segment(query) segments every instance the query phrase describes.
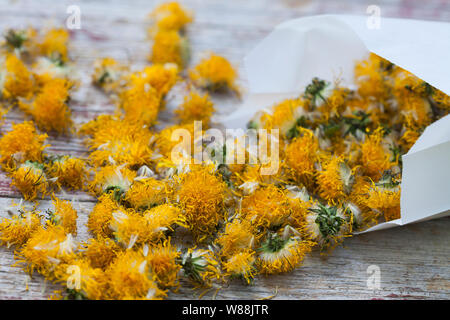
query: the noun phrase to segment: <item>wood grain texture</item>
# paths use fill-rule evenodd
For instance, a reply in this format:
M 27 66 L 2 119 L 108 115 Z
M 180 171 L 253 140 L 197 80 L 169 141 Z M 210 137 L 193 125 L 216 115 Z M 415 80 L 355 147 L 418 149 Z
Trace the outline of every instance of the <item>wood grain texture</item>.
M 356 236 L 347 240 L 329 256 L 323 256 L 316 252 L 307 258 L 303 266 L 290 274 L 257 278 L 253 286 L 243 286 L 239 283 L 234 283 L 218 292 L 216 299 L 260 299 L 276 294 L 275 299 L 450 299 L 450 217 L 413 225 Z M 145 33 L 146 24 L 145 17 L 159 1 L 136 0 L 132 1 L 100 0 L 83 1 L 19 0 L 12 1 L 0 0 L 0 32 L 4 33 L 8 28 L 19 28 L 31 25 L 39 28 L 50 24 L 61 25 L 67 17 L 66 9 L 69 4 L 80 5 L 82 29 L 73 31 L 71 36 L 72 46 L 70 53 L 77 65 L 77 74 L 83 84 L 73 98 L 71 105 L 76 123 L 80 123 L 93 118 L 99 114 L 112 112 L 114 108 L 106 97 L 88 84 L 93 62 L 98 57 L 110 56 L 125 62 L 132 62 L 135 68 L 145 65 L 150 46 Z M 365 14 L 367 6 L 374 1 L 252 0 L 188 0 L 180 2 L 195 12 L 195 23 L 188 28 L 193 52 L 192 63 L 196 62 L 209 50 L 225 56 L 238 66 L 242 74 L 241 58 L 278 24 L 285 20 L 306 15 L 329 13 Z M 18 267 L 10 266 L 15 263 L 12 250 L 0 247 L 0 299 L 45 299 L 59 286 L 45 282 L 41 276 L 35 275 L 31 278 Z M 450 2 L 445 0 L 392 0 L 380 0 L 375 3 L 381 7 L 382 16 L 390 16 L 433 20 L 450 21 Z M 96 199 L 83 193 L 67 193 L 58 195 L 66 199 L 76 199 L 79 212 L 79 241 L 87 238 L 85 223 L 89 212 L 95 203 Z M 78 137 L 50 137 L 50 152 L 83 156 L 86 151 Z M 6 211 L 13 201 L 18 202 L 21 194 L 9 187 L 9 180 L 4 174 L 0 174 L 0 216 L 7 216 Z M 175 88 L 169 97 L 168 107 L 160 117 L 162 123 L 170 118 L 172 111 L 186 89 L 181 85 Z M 367 285 L 367 268 L 371 265 L 377 265 L 381 272 L 381 290 L 370 290 Z M 219 115 L 228 114 L 240 103 L 232 98 L 214 97 Z M 198 293 L 183 286 L 178 294 L 170 294 L 169 298 L 176 299 L 198 298 Z M 1 131 L 9 130 L 11 122 L 21 121 L 24 117 L 19 111 L 9 113 Z M 41 201 L 40 207 L 45 210 L 50 204 L 49 198 Z M 209 292 L 204 298 L 212 298 L 215 292 Z M 241 84 L 245 89 L 245 79 L 241 79 Z

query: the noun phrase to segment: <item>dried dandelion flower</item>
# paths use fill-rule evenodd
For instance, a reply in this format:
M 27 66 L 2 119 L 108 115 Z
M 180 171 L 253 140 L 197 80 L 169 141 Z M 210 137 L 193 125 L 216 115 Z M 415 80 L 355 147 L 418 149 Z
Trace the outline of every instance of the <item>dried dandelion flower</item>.
M 368 192 L 367 198 L 364 203 L 368 207 L 384 215 L 385 221 L 389 221 L 394 220 L 400 218 L 400 183 L 391 176 L 390 172 L 386 172 L 382 177 L 379 182 L 375 183 L 371 187 Z
M 287 99 L 274 105 L 270 112 L 265 112 L 259 115 L 259 118 L 252 120 L 247 127 L 256 129 L 263 128 L 270 130 L 271 129 L 279 129 L 282 136 L 291 139 L 297 137 L 299 133 L 297 126 L 304 126 L 309 116 L 305 109 L 304 100 L 300 98 L 296 99 Z
M 39 57 L 36 61 L 32 66 L 33 74 L 38 87 L 43 87 L 46 83 L 50 82 L 54 79 L 64 79 L 68 80 L 73 77 L 76 70 L 73 65 L 63 63 L 59 60 L 55 60 L 50 58 L 44 57 Z
M 441 108 L 448 112 L 450 111 L 450 96 L 446 94 L 440 90 L 434 88 L 432 95 L 432 96 L 434 100 L 440 108 Z
M 128 68 L 115 60 L 113 58 L 107 57 L 108 58 L 98 59 L 94 62 L 94 72 L 92 75 L 92 83 L 108 92 L 117 90 L 120 86 L 120 80 L 123 79 Z
M 20 165 L 17 170 L 13 171 L 10 175 L 12 179 L 11 186 L 16 187 L 23 196 L 25 200 L 33 200 L 39 195 L 45 196 L 48 190 L 49 183 L 44 172 L 44 166 L 37 162 L 26 161 L 26 162 Z
M 292 170 L 292 174 L 297 181 L 307 186 L 311 186 L 311 181 L 315 173 L 315 164 L 319 159 L 319 145 L 318 140 L 310 130 L 301 128 L 300 132 L 300 136 L 296 138 L 286 147 L 285 156 L 286 165 Z
M 211 250 L 199 249 L 187 249 L 181 256 L 181 262 L 182 268 L 184 275 L 188 277 L 192 281 L 194 285 L 202 287 L 211 287 L 214 281 L 220 280 L 222 276 L 219 263 L 214 254 Z
M 182 222 L 180 210 L 170 205 L 161 205 L 146 211 L 142 214 L 127 210 L 121 210 L 113 212 L 113 219 L 111 220 L 110 227 L 114 232 L 115 239 L 126 248 L 131 248 L 135 245 L 138 246 L 145 243 L 153 243 L 165 237 L 165 231 L 173 230 L 173 226 Z
M 65 133 L 72 127 L 71 112 L 67 104 L 71 83 L 66 80 L 57 78 L 50 81 L 44 85 L 44 86 L 31 104 L 19 103 L 19 107 L 26 113 L 32 116 L 38 128 L 47 131 L 54 131 L 58 133 Z
M 22 211 L 19 215 L 15 215 L 10 218 L 1 218 L 0 223 L 0 244 L 8 247 L 14 246 L 19 247 L 26 243 L 31 236 L 38 230 L 41 225 L 41 218 L 37 213 Z
M 120 210 L 120 206 L 113 198 L 113 194 L 107 193 L 100 196 L 97 203 L 90 214 L 87 224 L 88 230 L 95 236 L 101 238 L 105 238 L 112 237 L 113 232 L 110 228 L 110 222 L 112 221 L 113 215 L 112 217 L 113 212 Z
M 193 69 L 189 71 L 189 77 L 198 87 L 213 91 L 225 91 L 230 90 L 239 93 L 239 89 L 235 82 L 237 78 L 237 72 L 227 59 L 221 56 L 211 54 L 209 58 L 206 58 L 200 61 Z
M 58 282 L 62 282 L 68 286 L 69 298 L 74 299 L 88 299 L 93 300 L 108 299 L 109 295 L 108 288 L 109 280 L 103 269 L 92 267 L 87 259 L 84 258 L 71 261 L 72 262 L 56 267 L 55 276 Z
M 223 218 L 223 208 L 224 194 L 226 186 L 220 179 L 210 172 L 207 167 L 200 167 L 179 177 L 180 181 L 178 189 L 176 192 L 176 197 L 183 211 L 186 221 L 187 226 L 192 232 L 195 238 L 199 241 L 203 240 L 214 231 L 217 225 Z
M 20 164 L 28 160 L 31 161 L 41 162 L 43 150 L 48 146 L 43 144 L 48 135 L 45 134 L 39 135 L 36 130 L 32 122 L 27 121 L 22 123 L 12 125 L 12 129 L 1 137 L 0 142 L 0 161 L 4 169 L 14 168 L 16 164 Z
M 67 31 L 63 29 L 52 29 L 47 32 L 42 40 L 38 45 L 41 54 L 53 60 L 58 61 L 62 64 L 68 61 L 68 45 L 69 35 Z
M 305 228 L 309 238 L 319 244 L 321 248 L 333 247 L 342 241 L 342 239 L 350 234 L 352 225 L 350 222 L 351 218 L 348 211 L 336 206 L 326 206 L 319 203 L 310 208 L 308 216 L 306 218 L 306 224 Z
M 88 173 L 88 169 L 84 160 L 66 155 L 67 156 L 58 156 L 50 158 L 50 162 L 46 164 L 46 171 L 47 175 L 51 178 L 55 178 L 57 180 L 55 182 L 59 187 L 64 186 L 72 190 L 80 190 L 84 189 Z
M 49 226 L 45 229 L 40 229 L 35 232 L 22 248 L 19 252 L 19 256 L 23 259 L 21 261 L 28 263 L 26 269 L 30 274 L 35 270 L 50 279 L 54 277 L 54 271 L 57 265 L 69 262 L 73 260 L 75 256 L 75 252 L 77 245 L 71 234 L 66 234 L 66 233 L 62 226 Z
M 305 187 L 301 188 L 291 185 L 286 187 L 286 195 L 288 199 L 290 208 L 291 208 L 291 213 L 286 222 L 293 228 L 303 230 L 306 224 L 306 218 L 308 214 L 309 210 L 313 206 L 313 201 L 308 193 L 307 189 Z
M 77 235 L 77 226 L 76 222 L 78 217 L 77 212 L 73 207 L 70 201 L 65 200 L 61 200 L 55 197 L 54 196 L 52 202 L 55 210 L 48 210 L 47 213 L 49 216 L 49 222 L 54 225 L 58 225 L 62 226 L 66 233 L 69 233 L 75 236 Z
M 89 154 L 89 159 L 93 166 L 101 166 L 113 164 L 120 165 L 126 165 L 131 168 L 139 167 L 143 165 L 148 164 L 152 161 L 152 150 L 149 145 L 150 139 L 146 141 L 141 137 L 137 140 L 134 139 L 128 136 L 124 136 L 123 138 L 111 140 Z
M 368 59 L 361 61 L 356 64 L 354 72 L 355 74 L 355 81 L 358 86 L 358 94 L 365 99 L 375 99 L 384 103 L 388 100 L 390 86 L 387 78 L 390 70 L 391 70 L 393 65 L 386 60 L 375 54 L 371 53 Z
M 209 126 L 210 119 L 215 110 L 212 102 L 209 98 L 208 93 L 202 96 L 196 92 L 192 92 L 184 98 L 184 103 L 179 106 L 175 113 L 179 119 L 181 124 L 187 124 L 192 123 L 195 121 L 202 121 L 202 125 L 205 127 Z
M 232 279 L 237 278 L 243 280 L 245 284 L 251 284 L 257 272 L 256 268 L 254 266 L 256 260 L 255 256 L 255 252 L 252 250 L 245 250 L 235 254 L 226 260 L 223 264 L 223 268 L 225 272 L 226 276 L 228 276 Z
M 24 98 L 28 98 L 32 95 L 34 88 L 34 83 L 32 75 L 28 70 L 24 63 L 18 58 L 13 54 L 8 54 L 5 59 L 3 69 L 6 71 L 0 72 L 0 97 L 4 99 L 16 99 L 20 97 Z
M 124 110 L 125 114 L 125 120 L 138 125 L 138 124 L 153 125 L 156 121 L 160 105 L 161 97 L 156 90 L 150 84 L 142 82 L 143 83 L 135 84 L 122 92 L 119 97 L 120 103 L 119 101 L 120 108 Z
M 152 132 L 147 128 L 136 123 L 122 120 L 114 116 L 110 116 L 102 115 L 91 121 L 82 125 L 79 131 L 79 134 L 91 136 L 85 141 L 91 152 L 89 156 L 91 164 L 96 167 L 110 164 L 121 165 L 126 165 L 131 168 L 139 167 L 150 162 L 152 158 L 153 151 L 150 147 L 154 138 Z
M 4 36 L 5 40 L 3 45 L 7 50 L 9 52 L 20 53 L 18 54 L 25 53 L 29 53 L 28 51 L 31 49 L 30 46 L 34 39 L 32 39 L 36 36 L 36 32 L 33 28 L 28 28 L 24 30 L 9 29 Z
M 221 250 L 220 251 L 221 255 L 227 258 L 240 251 L 253 247 L 255 241 L 255 237 L 253 233 L 253 229 L 250 223 L 246 220 L 233 219 L 233 221 L 226 224 L 223 232 L 216 237 L 215 243 L 220 246 Z
M 193 19 L 192 14 L 185 9 L 177 2 L 168 2 L 160 5 L 151 12 L 149 16 L 152 19 L 155 26 L 152 29 L 156 27 L 161 30 L 167 30 L 184 31 L 185 26 L 190 23 L 191 23 Z
M 155 89 L 162 99 L 167 95 L 171 88 L 175 85 L 178 80 L 178 68 L 177 64 L 171 63 L 167 63 L 163 64 L 155 64 L 144 68 L 141 72 L 135 73 L 130 75 L 130 83 L 138 84 L 142 82 L 148 83 L 152 87 Z
M 170 160 L 172 152 L 176 146 L 179 146 L 181 151 L 185 151 L 190 150 L 190 146 L 192 146 L 194 142 L 194 125 L 192 122 L 191 124 L 181 125 L 175 125 L 166 127 L 162 131 L 157 134 L 155 141 L 156 148 L 159 154 L 163 156 Z M 188 130 L 186 131 L 189 132 L 191 139 L 187 141 L 187 139 L 182 141 L 186 145 L 180 146 L 180 141 L 171 138 L 178 129 Z M 181 137 L 176 137 L 179 139 Z
M 164 30 L 160 30 L 153 36 L 153 43 L 151 56 L 149 58 L 150 61 L 155 64 L 161 64 L 172 63 L 177 65 L 180 69 L 184 69 L 187 65 L 189 61 L 190 57 L 190 47 L 187 38 L 182 36 L 176 31 L 169 30 L 169 31 Z
M 383 143 L 383 129 L 380 127 L 371 134 L 367 138 L 360 146 L 361 150 L 361 158 L 360 162 L 363 166 L 363 169 L 366 175 L 375 180 L 381 178 L 383 172 L 391 168 L 394 164 L 390 160 L 390 155 L 386 151 L 386 149 Z
M 96 173 L 90 185 L 92 191 L 98 195 L 105 193 L 113 193 L 114 199 L 120 200 L 130 187 L 134 178 L 136 177 L 136 172 L 130 170 L 123 166 L 111 165 L 100 168 Z
M 287 238 L 280 236 L 275 233 L 269 233 L 266 239 L 258 250 L 258 258 L 256 264 L 261 274 L 275 274 L 289 272 L 300 265 L 306 254 L 310 252 L 314 243 L 309 241 L 303 241 L 297 237 L 287 237 Z
M 325 163 L 322 171 L 318 171 L 316 179 L 318 186 L 319 195 L 324 199 L 328 201 L 332 200 L 345 199 L 350 192 L 354 181 L 354 177 L 351 169 L 342 158 L 337 157 L 333 157 Z
M 142 254 L 128 249 L 127 251 L 120 253 L 116 259 L 109 267 L 106 271 L 109 280 L 108 285 L 109 290 L 108 295 L 110 299 L 116 299 L 127 300 L 134 299 L 157 300 L 161 299 L 165 297 L 165 293 L 158 288 L 154 280 L 154 277 L 149 269 L 149 266 Z
M 181 270 L 181 266 L 178 262 L 181 253 L 174 247 L 170 243 L 170 238 L 162 243 L 149 247 L 145 245 L 143 248 L 143 254 L 149 266 L 150 271 L 155 277 L 156 281 L 161 288 L 177 288 L 179 285 L 179 271 Z
M 92 268 L 99 268 L 105 270 L 115 259 L 120 251 L 120 247 L 118 246 L 116 242 L 111 239 L 102 237 L 95 238 L 91 238 L 84 244 L 83 253 Z
M 321 116 L 326 120 L 335 116 L 340 116 L 343 111 L 344 111 L 346 99 L 348 92 L 347 90 L 331 83 L 317 78 L 313 78 L 312 82 L 305 88 L 304 98 L 306 99 L 306 103 L 311 111 L 315 109 L 320 112 Z
M 135 177 L 135 180 L 125 195 L 124 200 L 137 210 L 138 209 L 148 209 L 161 204 L 165 202 L 168 196 L 167 192 L 167 188 L 166 184 L 162 181 L 157 180 L 153 178 L 146 178 L 137 180 Z
M 244 218 L 257 228 L 279 228 L 284 224 L 291 213 L 288 200 L 284 192 L 275 186 L 269 184 L 266 188 L 257 190 L 251 195 L 244 198 L 242 202 L 242 214 Z

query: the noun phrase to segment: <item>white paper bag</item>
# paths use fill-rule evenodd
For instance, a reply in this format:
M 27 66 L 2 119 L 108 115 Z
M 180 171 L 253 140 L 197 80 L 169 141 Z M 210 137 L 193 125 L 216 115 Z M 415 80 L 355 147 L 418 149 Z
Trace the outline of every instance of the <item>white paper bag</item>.
M 226 128 L 244 128 L 256 111 L 271 107 L 274 103 L 283 99 L 297 97 L 314 76 L 330 81 L 339 78 L 345 86 L 352 87 L 355 62 L 367 58 L 371 51 L 408 71 L 437 88 L 450 95 L 450 24 L 446 23 L 399 19 L 381 18 L 379 28 L 370 28 L 367 17 L 361 16 L 333 15 L 322 15 L 291 20 L 281 24 L 245 57 L 245 66 L 250 92 L 239 109 L 222 120 Z M 430 125 L 407 154 L 403 156 L 403 164 L 401 200 L 401 218 L 393 221 L 382 223 L 366 231 L 372 231 L 448 215 L 450 211 L 450 115 Z

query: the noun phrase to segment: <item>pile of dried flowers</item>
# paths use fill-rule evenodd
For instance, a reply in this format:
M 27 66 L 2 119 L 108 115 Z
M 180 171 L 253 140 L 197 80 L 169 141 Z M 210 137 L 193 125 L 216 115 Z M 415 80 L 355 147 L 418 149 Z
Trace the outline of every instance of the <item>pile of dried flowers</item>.
M 172 161 L 171 152 L 178 142 L 171 139 L 174 131 L 181 128 L 194 133 L 193 121 L 201 121 L 207 129 L 215 107 L 207 92 L 218 91 L 239 94 L 236 71 L 226 59 L 213 54 L 185 73 L 190 55 L 186 27 L 194 18 L 176 2 L 162 4 L 150 14 L 149 36 L 152 41 L 150 65 L 137 73 L 111 58 L 96 61 L 91 81 L 114 100 L 118 107 L 114 115 L 101 115 L 80 127 L 75 126 L 71 118 L 70 94 L 79 84 L 70 78 L 73 65 L 68 55 L 69 37 L 64 29 L 52 29 L 43 35 L 33 29 L 7 32 L 2 49 L 0 87 L 2 116 L 11 108 L 19 108 L 29 120 L 14 125 L 0 137 L 0 165 L 25 200 L 34 201 L 47 195 L 52 197 L 53 207 L 44 212 L 18 204 L 0 223 L 0 244 L 14 248 L 16 258 L 28 273 L 35 271 L 67 288 L 65 293 L 59 292 L 55 297 L 98 299 L 162 299 L 188 281 L 197 288 L 220 288 L 235 277 L 250 285 L 256 275 L 288 272 L 300 266 L 306 254 L 316 248 L 326 253 L 356 230 L 362 230 L 381 222 L 398 218 L 400 214 L 401 157 L 414 143 L 426 126 L 450 112 L 450 98 L 408 72 L 373 54 L 355 67 L 357 89 L 353 90 L 315 78 L 297 98 L 281 101 L 268 110 L 257 113 L 248 128 L 279 129 L 280 167 L 274 175 L 260 175 L 262 164 L 219 164 L 209 161 L 179 165 Z M 54 193 L 62 188 L 86 191 L 99 198 L 89 215 L 87 227 L 93 237 L 83 242 L 77 242 L 77 212 L 70 201 L 58 199 Z M 89 153 L 86 159 L 45 153 L 47 133 L 68 134 L 75 132 L 84 138 Z M 189 81 L 191 90 L 175 112 L 175 124 L 158 131 L 154 127 L 169 91 L 176 83 Z M 192 237 L 192 242 L 182 240 L 186 235 Z

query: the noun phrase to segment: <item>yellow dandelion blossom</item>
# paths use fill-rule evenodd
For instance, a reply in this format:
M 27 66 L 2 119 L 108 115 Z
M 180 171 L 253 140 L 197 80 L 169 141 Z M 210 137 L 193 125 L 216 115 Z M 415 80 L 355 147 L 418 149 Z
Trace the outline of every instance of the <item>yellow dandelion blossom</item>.
M 410 94 L 406 95 L 399 100 L 399 107 L 402 112 L 407 116 L 409 116 L 413 119 L 417 126 L 423 128 L 429 125 L 433 120 L 433 115 L 431 105 L 428 99 L 422 97 L 418 95 Z
M 248 127 L 257 129 L 261 127 L 267 129 L 279 129 L 282 136 L 290 139 L 296 137 L 298 134 L 297 126 L 301 125 L 305 125 L 309 116 L 304 108 L 304 100 L 300 98 L 295 99 L 287 99 L 275 104 L 270 112 L 265 112 L 261 114 L 259 119 L 253 120 Z
M 190 56 L 190 51 L 188 39 L 180 35 L 177 31 L 168 30 L 170 31 L 163 30 L 159 30 L 153 37 L 153 43 L 151 55 L 149 58 L 150 61 L 155 64 L 160 64 L 173 63 L 177 65 L 182 70 L 188 63 Z
M 64 283 L 67 287 L 69 294 L 68 298 L 75 299 L 88 299 L 93 300 L 108 299 L 108 287 L 109 279 L 103 270 L 99 268 L 92 267 L 87 259 L 83 258 L 74 260 L 69 263 L 58 266 L 55 271 L 55 276 L 58 282 Z
M 306 224 L 306 219 L 309 210 L 313 204 L 313 202 L 307 191 L 305 187 L 301 188 L 292 185 L 290 186 L 286 186 L 286 195 L 288 199 L 291 210 L 291 215 L 287 218 L 287 223 L 294 228 L 301 230 L 303 230 Z
M 180 146 L 182 150 L 186 151 L 190 149 L 193 144 L 194 140 L 194 125 L 192 122 L 191 124 L 181 125 L 177 125 L 169 126 L 160 131 L 157 136 L 155 142 L 156 148 L 158 153 L 169 159 L 171 158 L 171 154 L 174 149 L 177 145 Z M 172 138 L 176 133 L 178 129 L 185 130 L 190 135 L 191 139 L 189 141 L 188 139 L 180 141 L 181 140 L 179 136 Z M 183 143 L 182 147 L 179 143 Z
M 10 168 L 14 167 L 16 163 L 21 164 L 27 160 L 41 162 L 43 150 L 47 147 L 44 142 L 47 137 L 46 134 L 39 135 L 36 130 L 32 122 L 27 121 L 22 123 L 12 125 L 12 130 L 3 135 L 0 140 L 0 161 L 4 168 Z
M 368 192 L 372 186 L 372 182 L 369 178 L 365 176 L 361 176 L 357 175 L 349 197 L 349 202 L 345 205 L 349 208 L 353 215 L 353 229 L 363 230 L 374 225 L 378 223 L 379 218 L 380 214 L 370 208 L 366 205 L 367 201 Z
M 358 87 L 358 94 L 365 99 L 376 99 L 384 103 L 389 97 L 389 85 L 387 77 L 388 75 L 388 71 L 392 66 L 392 64 L 386 60 L 375 54 L 371 53 L 368 59 L 358 62 L 355 67 L 355 81 Z
M 104 194 L 99 197 L 97 204 L 94 207 L 92 211 L 89 216 L 87 224 L 88 229 L 94 236 L 99 237 L 103 237 L 107 238 L 112 236 L 113 232 L 110 228 L 110 223 L 112 219 L 112 215 L 114 211 L 120 210 L 120 206 L 113 198 L 113 194 Z
M 223 218 L 223 208 L 224 194 L 226 186 L 223 181 L 210 172 L 207 167 L 200 167 L 179 177 L 180 181 L 176 196 L 182 209 L 188 226 L 197 240 L 201 241 L 215 230 L 216 226 Z
M 259 249 L 256 264 L 261 274 L 275 274 L 288 272 L 299 266 L 302 262 L 306 254 L 310 252 L 314 243 L 309 241 L 303 241 L 296 237 L 290 237 L 286 239 L 274 233 L 270 233 Z
M 360 162 L 363 167 L 365 174 L 374 180 L 378 180 L 382 176 L 383 172 L 391 168 L 393 164 L 390 160 L 390 155 L 386 152 L 385 147 L 383 144 L 383 129 L 380 127 L 371 134 L 367 136 L 365 141 L 361 144 L 360 148 L 361 152 L 361 157 Z
M 326 120 L 334 116 L 340 116 L 344 112 L 346 105 L 346 99 L 348 94 L 348 90 L 344 88 L 339 87 L 335 87 L 329 96 L 326 97 L 326 101 L 316 109 L 321 113 L 323 118 Z
M 140 81 L 144 81 L 154 88 L 163 99 L 178 80 L 178 65 L 171 63 L 167 63 L 165 64 L 157 64 L 146 67 L 140 72 L 130 75 L 130 83 L 139 83 Z
M 26 270 L 31 273 L 35 270 L 42 274 L 46 277 L 51 279 L 55 276 L 53 273 L 57 265 L 74 260 L 77 244 L 71 234 L 66 234 L 66 233 L 62 226 L 49 226 L 45 229 L 37 230 L 31 237 L 19 252 L 22 261 L 27 263 Z
M 254 265 L 256 260 L 255 256 L 255 252 L 252 250 L 245 250 L 235 254 L 226 260 L 223 264 L 223 268 L 225 272 L 226 276 L 233 278 L 238 278 L 243 280 L 247 284 L 251 284 L 255 275 L 256 275 L 257 271 Z
M 46 83 L 35 99 L 31 104 L 19 103 L 19 107 L 26 113 L 31 115 L 37 126 L 41 129 L 47 131 L 54 131 L 58 133 L 65 133 L 72 127 L 71 112 L 67 104 L 69 96 L 69 91 L 71 86 L 70 82 L 63 79 L 56 78 Z
M 93 192 L 98 195 L 105 193 L 113 192 L 114 196 L 117 200 L 122 198 L 123 195 L 127 192 L 131 185 L 133 180 L 136 176 L 136 172 L 128 169 L 126 167 L 114 165 L 111 165 L 100 168 L 100 170 L 96 172 L 94 177 L 90 184 L 90 187 Z
M 149 145 L 150 139 L 146 142 L 142 138 L 136 140 L 128 136 L 121 137 L 123 138 L 111 140 L 98 148 L 89 155 L 89 159 L 91 164 L 96 167 L 111 164 L 121 165 L 124 164 L 131 168 L 136 168 L 151 162 L 152 158 L 152 150 Z
M 4 64 L 5 74 L 0 75 L 0 96 L 5 99 L 22 97 L 25 98 L 29 98 L 34 90 L 34 85 L 33 78 L 31 74 L 23 62 L 13 54 L 7 54 Z
M 44 36 L 42 40 L 38 45 L 41 54 L 53 60 L 61 61 L 63 63 L 68 61 L 68 44 L 69 36 L 68 32 L 64 29 L 50 29 Z
M 182 269 L 184 274 L 195 286 L 204 287 L 211 287 L 215 281 L 219 281 L 222 277 L 222 273 L 219 262 L 215 255 L 212 251 L 203 249 L 193 249 L 191 248 L 182 253 L 181 257 L 181 261 Z
M 153 137 L 152 132 L 145 127 L 132 122 L 122 120 L 114 116 L 106 115 L 102 115 L 91 121 L 82 125 L 79 131 L 79 134 L 90 136 L 86 140 L 86 144 L 92 152 L 89 156 L 92 164 L 97 167 L 109 164 L 114 164 L 118 165 L 125 164 L 131 168 L 137 167 L 151 161 L 152 151 L 150 147 Z
M 13 246 L 19 247 L 26 243 L 31 236 L 38 230 L 41 224 L 40 216 L 36 213 L 28 212 L 24 211 L 20 215 L 16 215 L 10 218 L 1 218 L 0 223 L 0 244 L 8 247 Z
M 140 83 L 128 88 L 122 92 L 119 97 L 119 106 L 125 113 L 125 120 L 126 120 L 132 123 L 140 124 L 153 125 L 156 121 L 160 105 L 161 97 L 156 90 L 149 83 Z
M 438 105 L 441 108 L 447 111 L 448 113 L 450 110 L 450 96 L 446 94 L 440 90 L 436 89 L 433 90 L 433 94 L 432 96 L 434 100 Z
M 59 187 L 64 186 L 72 190 L 80 190 L 85 188 L 85 184 L 87 179 L 87 167 L 85 161 L 79 158 L 68 156 L 60 156 L 58 157 L 54 157 L 50 162 L 46 164 L 46 172 L 50 178 L 57 178 L 56 183 Z
M 221 56 L 211 54 L 210 57 L 201 60 L 193 69 L 189 71 L 189 77 L 198 87 L 213 91 L 217 91 L 230 90 L 239 93 L 238 85 L 236 85 L 237 73 L 235 69 L 227 59 Z
M 83 255 L 87 258 L 91 267 L 95 268 L 99 268 L 105 270 L 114 260 L 117 256 L 120 251 L 120 247 L 113 240 L 108 238 L 99 237 L 97 238 L 90 238 L 84 245 L 83 251 Z
M 144 246 L 143 250 L 143 254 L 147 262 L 152 273 L 155 277 L 156 281 L 161 288 L 177 288 L 179 285 L 179 271 L 181 270 L 181 266 L 178 262 L 181 253 L 175 247 L 170 244 L 170 238 L 162 243 L 149 247 Z
M 192 22 L 193 18 L 191 13 L 185 9 L 177 2 L 168 2 L 160 5 L 151 12 L 149 16 L 154 22 L 155 27 L 159 29 L 166 30 L 170 30 L 183 31 L 185 27 L 188 23 Z
M 229 257 L 238 252 L 250 248 L 254 247 L 255 237 L 253 234 L 254 230 L 251 225 L 247 220 L 234 219 L 233 221 L 226 224 L 224 231 L 217 236 L 215 243 L 221 247 L 220 254 L 225 257 Z
M 61 200 L 55 197 L 54 196 L 52 202 L 55 210 L 47 211 L 49 214 L 49 221 L 53 224 L 62 226 L 66 233 L 69 233 L 75 236 L 77 235 L 77 226 L 76 222 L 78 217 L 77 212 L 73 207 L 70 201 L 65 200 Z
M 393 179 L 389 174 L 385 174 L 377 183 L 373 183 L 371 187 L 368 192 L 367 197 L 365 201 L 365 205 L 383 215 L 384 215 L 386 221 L 394 220 L 400 218 L 400 187 L 399 182 Z
M 122 210 L 113 212 L 113 217 L 110 224 L 110 228 L 114 231 L 114 235 L 116 240 L 125 247 L 131 248 L 135 245 L 138 246 L 145 243 L 153 243 L 163 238 L 166 231 L 173 230 L 173 226 L 182 221 L 179 209 L 169 205 L 161 205 L 146 211 L 142 214 L 127 210 Z
M 215 110 L 213 106 L 213 102 L 209 98 L 207 94 L 203 95 L 203 96 L 195 92 L 191 92 L 189 95 L 184 98 L 184 103 L 180 105 L 178 109 L 174 111 L 182 124 L 187 124 L 192 123 L 195 121 L 202 121 L 202 125 L 205 127 L 209 126 L 210 119 L 212 115 Z
M 333 157 L 323 164 L 323 170 L 317 172 L 316 180 L 318 185 L 318 192 L 321 197 L 327 201 L 334 200 L 340 200 L 346 197 L 350 193 L 354 178 L 352 171 L 343 159 L 338 157 Z
M 319 146 L 318 139 L 314 136 L 313 132 L 307 129 L 300 129 L 300 136 L 296 138 L 286 147 L 285 156 L 286 165 L 292 170 L 292 174 L 297 181 L 306 185 L 306 186 L 310 186 L 315 173 L 315 164 L 319 159 Z
M 269 228 L 282 226 L 286 221 L 291 213 L 288 199 L 283 191 L 274 185 L 269 185 L 265 188 L 256 190 L 253 194 L 244 198 L 242 202 L 242 213 L 244 218 L 256 227 Z
M 92 75 L 92 83 L 108 92 L 117 90 L 121 85 L 120 81 L 124 76 L 128 68 L 112 58 L 108 57 L 107 58 L 99 59 L 94 62 L 94 72 Z
M 128 249 L 127 251 L 120 253 L 116 260 L 107 268 L 106 273 L 109 279 L 108 286 L 109 290 L 108 295 L 110 299 L 118 299 L 129 300 L 140 299 L 157 300 L 165 297 L 165 293 L 158 288 L 154 280 L 154 277 L 149 269 L 149 266 L 142 254 Z
M 10 175 L 12 179 L 11 185 L 17 188 L 23 196 L 25 200 L 33 200 L 39 195 L 45 196 L 48 190 L 49 183 L 44 172 L 44 167 L 42 164 L 35 162 L 27 161 L 20 165 L 17 170 L 13 171 Z
M 165 202 L 168 196 L 166 184 L 162 181 L 157 180 L 153 178 L 146 178 L 144 179 L 135 180 L 125 195 L 124 200 L 130 204 L 133 208 L 138 209 L 147 209 L 161 204 Z
M 408 152 L 411 147 L 413 146 L 420 136 L 420 132 L 416 130 L 409 128 L 407 128 L 403 133 L 399 141 L 402 147 L 405 152 Z
M 411 95 L 412 93 L 424 96 L 428 95 L 428 90 L 426 82 L 425 82 L 411 73 L 401 68 L 397 67 L 398 70 L 394 79 L 393 80 L 393 94 L 397 97 L 405 97 Z

